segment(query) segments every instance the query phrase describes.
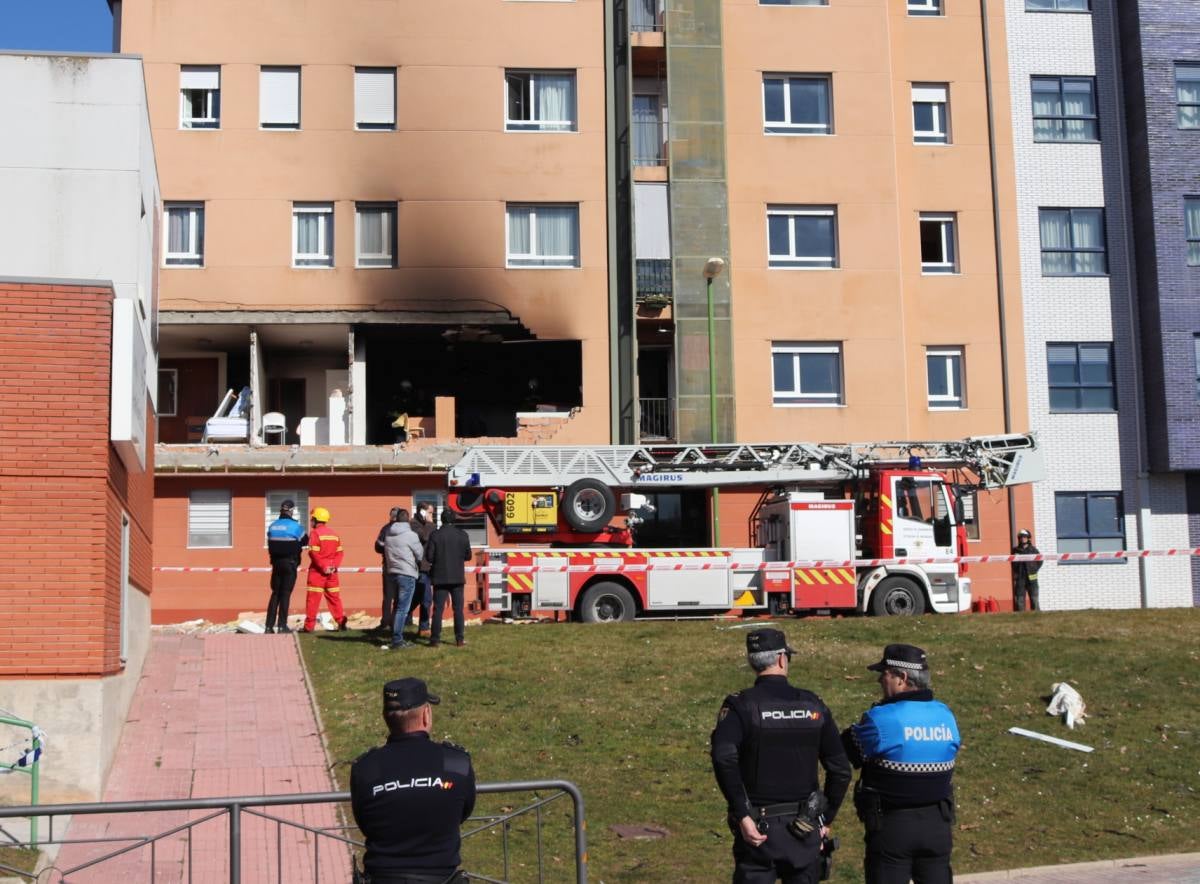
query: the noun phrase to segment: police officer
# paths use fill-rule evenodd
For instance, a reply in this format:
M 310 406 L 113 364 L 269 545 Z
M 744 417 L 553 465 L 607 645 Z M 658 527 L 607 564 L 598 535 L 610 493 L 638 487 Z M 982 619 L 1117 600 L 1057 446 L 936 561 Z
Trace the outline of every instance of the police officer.
M 369 884 L 444 884 L 465 879 L 457 871 L 460 861 L 460 825 L 471 815 L 475 801 L 475 778 L 469 754 L 463 748 L 447 742 L 431 741 L 432 707 L 441 701 L 428 691 L 425 681 L 410 677 L 388 682 L 384 687 L 383 717 L 390 733 L 385 745 L 367 751 L 351 767 L 350 786 L 353 816 L 366 841 L 364 868 Z
M 855 791 L 855 806 L 866 830 L 865 881 L 873 884 L 940 884 L 953 881 L 950 862 L 954 813 L 952 775 L 961 742 L 955 716 L 945 704 L 934 700 L 925 650 L 906 644 L 890 644 L 884 648 L 882 660 L 867 668 L 878 673 L 884 698 L 867 711 L 860 721 L 841 735 L 852 764 L 863 769 Z
M 821 840 L 842 802 L 851 779 L 851 770 L 830 710 L 816 694 L 790 686 L 787 677 L 794 650 L 788 646 L 783 631 L 762 628 L 747 635 L 747 660 L 758 675 L 753 687 L 725 697 L 711 740 L 711 758 L 717 782 L 727 802 L 730 828 L 733 834 L 734 884 L 773 884 L 778 878 L 787 884 L 808 884 L 819 879 Z M 825 771 L 824 793 L 818 791 L 818 761 Z
M 308 542 L 307 535 L 294 517 L 295 501 L 288 499 L 282 502 L 278 519 L 274 520 L 267 528 L 267 546 L 272 569 L 270 582 L 271 592 L 265 622 L 265 633 L 273 633 L 278 622 L 278 633 L 291 633 L 287 623 L 290 598 L 296 581 L 302 553 Z

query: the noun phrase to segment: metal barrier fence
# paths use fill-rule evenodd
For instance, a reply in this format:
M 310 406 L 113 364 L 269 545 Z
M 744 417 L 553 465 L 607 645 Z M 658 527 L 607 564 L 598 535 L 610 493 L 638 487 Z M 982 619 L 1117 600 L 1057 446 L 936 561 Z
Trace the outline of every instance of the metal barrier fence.
M 318 827 L 264 812 L 262 808 L 349 803 L 349 791 L 305 794 L 67 804 L 0 808 L 0 821 L 23 817 L 48 818 L 48 837 L 35 843 L 9 841 L 1 846 L 39 848 L 49 845 L 100 845 L 104 852 L 67 868 L 53 867 L 59 877 L 48 879 L 55 884 L 71 884 L 71 877 L 142 849 L 149 849 L 150 881 L 155 882 L 161 846 L 176 835 L 186 839 L 186 876 L 180 880 L 193 882 L 193 830 L 200 825 L 227 815 L 228 819 L 228 884 L 242 884 L 244 817 L 249 816 L 275 824 L 275 881 L 284 882 L 284 827 L 312 836 L 313 884 L 321 880 L 321 848 L 344 851 L 345 875 L 330 879 L 341 883 L 350 879 L 350 850 L 364 845 L 343 833 L 355 827 L 343 825 Z M 464 869 L 469 880 L 503 884 L 510 878 L 510 833 L 514 819 L 534 818 L 537 880 L 544 881 L 543 808 L 567 795 L 572 799 L 576 884 L 587 883 L 586 831 L 583 795 L 575 784 L 561 779 L 478 784 L 477 794 L 488 794 L 555 790 L 549 797 L 537 797 L 522 806 L 507 808 L 499 814 L 472 816 L 461 831 L 464 841 L 482 833 L 499 830 L 503 877 L 498 878 Z M 54 838 L 55 817 L 174 812 L 213 811 L 153 833 L 89 838 Z M 0 863 L 0 874 L 14 875 L 30 881 L 47 879 Z
M 642 439 L 673 439 L 672 412 L 672 400 L 665 398 L 639 398 L 640 430 Z

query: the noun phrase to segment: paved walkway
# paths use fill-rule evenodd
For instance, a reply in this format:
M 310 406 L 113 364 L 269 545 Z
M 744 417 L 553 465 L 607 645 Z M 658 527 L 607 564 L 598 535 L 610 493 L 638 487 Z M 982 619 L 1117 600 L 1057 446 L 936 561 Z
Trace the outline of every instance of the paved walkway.
M 198 636 L 155 634 L 122 736 L 103 799 L 107 801 L 284 794 L 333 791 L 333 785 L 293 636 L 225 634 Z M 69 875 L 70 884 L 125 882 L 228 882 L 228 817 L 223 814 L 190 830 L 159 841 L 154 850 L 152 876 L 150 847 L 141 847 L 95 868 Z M 242 880 L 262 884 L 280 881 L 277 862 L 282 855 L 282 882 L 349 880 L 349 854 L 338 842 L 322 837 L 318 851 L 312 833 L 242 814 Z M 108 838 L 164 831 L 213 812 L 211 811 L 74 817 L 67 832 L 67 839 Z M 332 805 L 266 809 L 274 815 L 318 828 L 340 825 Z M 121 845 L 64 845 L 54 864 L 59 871 L 76 867 Z
M 1002 871 L 956 876 L 955 880 L 961 884 L 995 884 L 1006 881 L 1017 881 L 1026 884 L 1125 884 L 1130 881 L 1136 884 L 1200 884 L 1200 853 L 1179 855 L 1157 856 Z

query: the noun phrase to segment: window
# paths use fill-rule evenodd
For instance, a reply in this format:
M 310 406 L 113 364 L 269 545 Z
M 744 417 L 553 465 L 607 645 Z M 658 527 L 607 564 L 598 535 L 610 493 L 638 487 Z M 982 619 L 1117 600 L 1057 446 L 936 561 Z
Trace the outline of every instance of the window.
M 1034 140 L 1038 142 L 1093 142 L 1099 140 L 1094 79 L 1090 77 L 1033 77 L 1032 82 L 1032 99 Z
M 928 397 L 928 407 L 933 410 L 944 409 L 960 409 L 965 407 L 963 372 L 964 355 L 962 347 L 931 347 L 926 349 Z
M 921 268 L 923 274 L 953 274 L 958 272 L 956 252 L 956 216 L 952 213 L 921 213 L 919 217 L 921 257 Z
M 946 144 L 950 142 L 949 121 L 948 85 L 931 83 L 921 84 L 913 83 L 912 90 L 913 133 L 914 142 L 921 144 Z
M 507 131 L 574 131 L 576 127 L 576 74 L 572 71 L 506 71 L 506 110 L 505 127 Z
M 482 513 L 477 515 L 456 515 L 456 525 L 467 533 L 473 547 L 484 547 L 488 545 L 486 519 Z M 423 503 L 432 503 L 435 509 L 435 515 L 436 523 L 440 526 L 442 513 L 445 507 L 446 496 L 444 491 L 438 490 L 414 490 L 412 497 L 412 513 Z
M 180 129 L 219 129 L 220 105 L 220 90 L 219 86 L 220 68 L 215 66 L 183 66 L 180 72 Z
M 1200 266 L 1200 197 L 1196 196 L 1185 197 L 1185 232 L 1187 248 L 1187 265 L 1192 266 Z
M 907 13 L 911 16 L 940 16 L 942 13 L 942 0 L 907 0 Z
M 842 376 L 842 346 L 837 343 L 798 343 L 776 342 L 772 346 L 773 403 L 777 405 L 843 405 Z
M 293 203 L 293 267 L 333 267 L 333 207 L 331 203 Z
M 787 76 L 783 75 L 763 75 L 764 133 L 796 135 L 805 134 L 828 134 L 832 133 L 831 114 L 831 79 L 826 75 Z
M 204 205 L 199 203 L 167 203 L 164 207 L 166 216 L 167 238 L 164 256 L 165 266 L 203 266 L 204 250 Z
M 1049 343 L 1047 348 L 1049 403 L 1051 412 L 1066 412 L 1103 413 L 1116 411 L 1114 376 L 1112 364 L 1112 347 L 1110 343 Z
M 1105 235 L 1102 209 L 1095 208 L 1079 209 L 1044 209 L 1039 210 L 1040 225 L 1042 274 L 1046 276 L 1098 276 L 1107 274 Z
M 1057 492 L 1055 496 L 1056 514 L 1057 552 L 1062 553 L 1085 552 L 1107 552 L 1123 550 L 1125 545 L 1122 496 L 1120 492 Z M 1118 563 L 1125 560 L 1110 560 Z
M 1200 401 L 1200 334 L 1193 334 L 1194 360 L 1196 382 L 1196 397 Z
M 1176 63 L 1175 70 L 1178 129 L 1200 129 L 1200 64 Z
M 828 6 L 828 0 L 759 0 L 759 5 L 773 5 L 796 6 Z
M 837 264 L 836 208 L 831 206 L 768 206 L 767 213 L 769 266 L 775 268 L 835 268 Z
M 1026 0 L 1026 12 L 1090 12 L 1090 0 Z
M 579 267 L 578 205 L 526 205 L 508 204 L 506 214 L 507 240 L 507 267 Z
M 157 416 L 162 417 L 172 417 L 177 415 L 178 403 L 178 369 L 165 369 L 159 368 L 158 373 L 158 379 Z
M 264 67 L 260 68 L 260 126 L 264 129 L 300 129 L 300 69 L 296 67 Z
M 968 540 L 977 541 L 981 539 L 980 520 L 978 514 L 978 499 L 979 495 L 977 490 L 956 489 L 956 497 L 961 506 L 961 522 L 965 527 Z
M 266 531 L 270 524 L 279 517 L 280 508 L 284 500 L 292 500 L 295 504 L 293 516 L 306 531 L 308 523 L 309 499 L 307 490 L 273 490 L 266 493 L 265 500 L 264 547 L 266 546 Z
M 396 247 L 396 208 L 394 204 L 379 204 L 361 203 L 356 206 L 356 266 L 362 268 L 373 267 L 394 268 Z
M 355 128 L 359 130 L 394 130 L 396 123 L 396 72 L 394 68 L 356 68 L 354 76 Z
M 189 492 L 188 519 L 188 547 L 232 547 L 231 526 L 231 492 L 227 490 L 196 489 Z

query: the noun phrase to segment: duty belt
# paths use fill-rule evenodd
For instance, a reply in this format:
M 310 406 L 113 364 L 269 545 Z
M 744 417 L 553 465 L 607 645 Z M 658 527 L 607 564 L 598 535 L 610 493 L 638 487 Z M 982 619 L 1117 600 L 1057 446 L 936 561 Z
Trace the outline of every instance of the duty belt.
M 763 806 L 754 808 L 758 815 L 764 817 L 770 817 L 786 815 L 798 815 L 802 806 L 797 802 L 790 803 L 782 803 Z

